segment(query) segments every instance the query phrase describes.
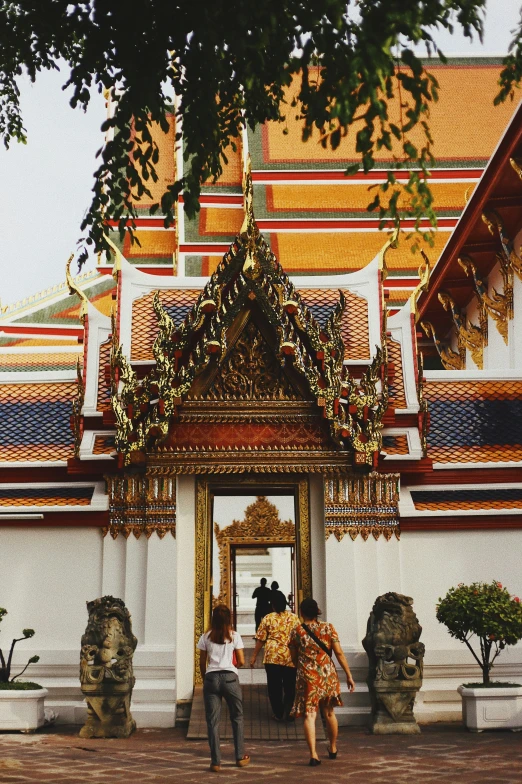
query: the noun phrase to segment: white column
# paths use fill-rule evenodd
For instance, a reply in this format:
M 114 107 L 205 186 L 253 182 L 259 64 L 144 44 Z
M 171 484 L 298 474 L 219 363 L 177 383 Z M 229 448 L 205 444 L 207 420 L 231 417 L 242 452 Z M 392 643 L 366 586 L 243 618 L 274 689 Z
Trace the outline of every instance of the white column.
M 312 593 L 323 613 L 325 620 L 328 612 L 326 572 L 326 551 L 324 515 L 324 494 L 323 479 L 322 475 L 311 474 L 309 478 L 310 494 L 311 554 L 312 566 Z
M 138 540 L 131 534 L 127 540 L 126 545 L 125 586 L 125 603 L 131 614 L 133 634 L 137 637 L 139 645 L 143 645 L 145 641 L 145 619 L 146 597 L 147 567 L 148 542 L 144 534 Z
M 176 639 L 175 657 L 176 663 L 176 701 L 192 699 L 194 678 L 194 645 L 195 595 L 195 477 L 179 475 L 177 481 L 176 564 L 175 619 Z
M 102 566 L 102 581 L 101 596 L 110 595 L 123 600 L 125 597 L 125 573 L 126 551 L 126 539 L 120 534 L 115 540 L 108 533 L 104 538 L 103 543 Z
M 148 549 L 146 591 L 145 642 L 147 646 L 168 646 L 173 649 L 175 645 L 176 563 L 176 541 L 170 532 L 161 540 L 154 532 L 148 541 Z

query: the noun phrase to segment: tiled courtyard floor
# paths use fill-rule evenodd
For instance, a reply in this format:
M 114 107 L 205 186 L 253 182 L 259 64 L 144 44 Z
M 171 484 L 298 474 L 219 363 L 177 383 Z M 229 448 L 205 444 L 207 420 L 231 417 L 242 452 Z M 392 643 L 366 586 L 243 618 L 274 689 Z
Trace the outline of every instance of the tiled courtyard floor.
M 307 751 L 304 741 L 248 742 L 247 750 L 253 758 L 249 768 L 237 769 L 233 764 L 233 748 L 230 742 L 224 743 L 221 774 L 208 773 L 208 748 L 205 741 L 186 740 L 186 730 L 140 730 L 127 740 L 84 740 L 77 736 L 78 727 L 45 728 L 32 735 L 0 733 L 0 784 L 107 784 L 120 782 L 124 784 L 189 784 L 213 780 L 225 782 L 332 782 L 354 782 L 358 784 L 423 784 L 431 782 L 451 782 L 455 784 L 511 784 L 522 782 L 522 734 L 507 732 L 491 732 L 478 735 L 466 732 L 460 724 L 425 726 L 420 736 L 370 736 L 363 728 L 341 728 L 337 761 L 328 761 L 325 744 L 321 742 L 320 755 L 324 761 L 318 768 L 309 768 Z

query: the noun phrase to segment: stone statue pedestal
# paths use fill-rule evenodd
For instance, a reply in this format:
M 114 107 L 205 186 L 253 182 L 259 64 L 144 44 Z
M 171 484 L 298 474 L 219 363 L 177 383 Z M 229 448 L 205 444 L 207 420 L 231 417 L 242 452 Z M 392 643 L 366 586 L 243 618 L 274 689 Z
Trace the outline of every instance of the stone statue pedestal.
M 130 705 L 132 690 L 134 683 L 106 683 L 104 684 L 82 684 L 81 688 L 87 705 L 87 718 L 86 722 L 79 732 L 80 737 L 87 738 L 128 738 L 136 728 L 136 723 L 131 714 Z
M 375 709 L 372 713 L 370 729 L 373 734 L 419 734 L 420 730 L 413 712 L 414 703 L 420 684 L 396 681 L 375 684 L 374 691 L 375 703 Z

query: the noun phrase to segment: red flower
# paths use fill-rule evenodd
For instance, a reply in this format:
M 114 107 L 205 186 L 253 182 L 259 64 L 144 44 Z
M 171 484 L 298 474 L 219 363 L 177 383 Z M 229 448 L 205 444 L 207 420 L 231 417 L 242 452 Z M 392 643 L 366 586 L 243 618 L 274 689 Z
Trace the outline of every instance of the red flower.
M 514 599 L 515 602 L 520 603 L 520 598 L 517 596 L 515 596 Z
M 499 589 L 502 589 L 503 586 L 502 585 L 500 582 L 497 582 L 496 584 Z

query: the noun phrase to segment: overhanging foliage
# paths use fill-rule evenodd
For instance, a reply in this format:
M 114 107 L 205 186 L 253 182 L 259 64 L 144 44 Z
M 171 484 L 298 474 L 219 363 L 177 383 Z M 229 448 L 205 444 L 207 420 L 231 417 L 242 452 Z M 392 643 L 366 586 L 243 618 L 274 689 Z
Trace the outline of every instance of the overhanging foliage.
M 111 133 L 101 152 L 90 207 L 83 222 L 80 261 L 85 259 L 88 245 L 97 250 L 107 249 L 103 234 L 103 220 L 117 221 L 122 233 L 136 218 L 135 198 L 150 197 L 149 183 L 157 180 L 158 148 L 150 132 L 155 122 L 168 131 L 167 110 L 174 93 L 176 113 L 184 128 L 186 171 L 169 185 L 152 211 L 162 210 L 166 226 L 173 224 L 175 203 L 181 193 L 188 217 L 198 212 L 201 183 L 219 177 L 230 145 L 234 148 L 245 123 L 253 127 L 270 119 L 284 123 L 295 114 L 302 122 L 304 140 L 317 128 L 322 144 L 335 150 L 348 133 L 356 135 L 357 160 L 351 168 L 367 171 L 374 166 L 376 152 L 383 147 L 394 152 L 394 167 L 411 169 L 409 180 L 401 186 L 392 170 L 369 207 L 398 224 L 401 209 L 407 209 L 419 222 L 423 216 L 436 223 L 427 177 L 432 158 L 428 108 L 437 98 L 437 82 L 414 51 L 416 45 L 425 43 L 428 52 L 444 59 L 436 44 L 436 29 L 459 27 L 467 37 L 482 37 L 485 0 L 313 0 L 239 0 L 196 3 L 191 0 L 92 0 L 73 4 L 65 0 L 20 0 L 0 3 L 0 134 L 7 146 L 14 139 L 26 141 L 16 79 L 25 69 L 34 80 L 39 70 L 54 68 L 62 58 L 72 68 L 66 86 L 73 87 L 72 106 L 87 107 L 93 90 L 108 91 L 115 112 L 102 128 Z M 504 71 L 499 100 L 504 100 L 520 80 L 522 52 L 517 42 Z M 424 141 L 419 145 L 412 142 L 412 131 L 420 127 Z M 399 121 L 391 120 L 390 108 L 398 109 Z

